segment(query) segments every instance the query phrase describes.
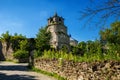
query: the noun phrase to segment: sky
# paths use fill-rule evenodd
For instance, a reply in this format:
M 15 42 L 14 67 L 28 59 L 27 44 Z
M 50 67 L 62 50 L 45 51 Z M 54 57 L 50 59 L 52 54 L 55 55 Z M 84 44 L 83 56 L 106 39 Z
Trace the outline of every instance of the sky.
M 53 16 L 56 11 L 58 15 L 63 17 L 65 20 L 65 22 L 64 22 L 68 29 L 68 35 L 69 33 L 72 37 L 73 38 L 79 41 L 79 42 L 82 41 L 94 40 L 99 38 L 99 29 L 90 28 L 83 26 L 85 24 L 81 23 L 81 20 L 79 20 L 80 16 L 80 11 L 84 9 L 89 5 L 89 0 L 0 0 L 0 36 L 2 33 L 6 33 L 4 32 L 9 31 L 9 33 L 13 35 L 15 33 L 21 34 L 26 36 L 28 38 L 35 38 L 37 33 L 40 28 L 46 26 L 47 24 L 47 19 L 52 16 Z

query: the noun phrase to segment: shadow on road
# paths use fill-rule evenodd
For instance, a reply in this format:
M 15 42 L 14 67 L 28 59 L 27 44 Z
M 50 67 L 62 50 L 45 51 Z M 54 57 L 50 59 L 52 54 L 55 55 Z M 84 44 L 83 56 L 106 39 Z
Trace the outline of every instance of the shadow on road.
M 4 62 L 0 62 L 0 80 L 35 80 L 35 76 L 23 74 L 18 74 L 20 73 L 26 71 L 24 72 L 28 71 L 27 64 L 17 64 Z M 8 75 L 8 73 L 9 73 L 9 74 Z
M 3 73 L 0 73 L 0 80 L 36 80 L 34 79 L 35 77 L 34 76 L 30 76 L 22 75 L 16 75 L 18 74 L 14 75 L 7 75 Z
M 22 65 L 0 65 L 0 70 L 9 70 L 16 71 L 14 70 L 20 71 L 24 71 L 28 70 L 27 67 L 28 66 Z

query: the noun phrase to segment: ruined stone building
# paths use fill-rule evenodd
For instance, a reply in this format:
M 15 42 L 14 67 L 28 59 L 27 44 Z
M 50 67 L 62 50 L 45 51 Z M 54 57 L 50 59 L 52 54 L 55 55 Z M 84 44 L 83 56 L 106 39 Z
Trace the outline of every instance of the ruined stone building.
M 5 59 L 12 60 L 13 58 L 13 54 L 12 56 L 13 51 L 12 44 L 9 44 L 8 46 L 7 42 L 1 42 L 0 40 L 0 61 L 2 61 L 7 60 Z
M 72 38 L 70 38 L 70 45 L 75 46 L 78 44 L 78 41 Z
M 64 23 L 64 18 L 57 15 L 57 13 L 55 13 L 53 17 L 52 15 L 52 17 L 48 18 L 47 31 L 49 31 L 51 34 L 50 44 L 51 46 L 52 47 L 58 50 L 59 50 L 64 47 L 68 49 L 69 52 L 70 50 L 70 45 L 75 46 L 76 46 L 78 42 L 74 39 L 73 38 L 72 40 L 70 35 L 68 35 L 67 28 Z M 11 43 L 8 47 L 7 42 L 0 42 L 0 60 L 4 60 L 8 58 L 8 59 L 12 59 L 13 58 L 12 55 L 14 51 L 13 50 L 12 45 Z M 32 37 L 31 39 L 33 40 Z
M 67 49 L 70 50 L 70 44 L 71 40 L 70 42 L 70 37 L 67 32 L 67 28 L 64 23 L 64 18 L 57 15 L 57 13 L 55 13 L 53 17 L 48 18 L 48 26 L 47 31 L 50 31 L 51 32 L 51 36 L 50 43 L 53 48 L 60 49 L 63 47 L 69 48 Z M 72 41 L 73 43 L 73 40 Z

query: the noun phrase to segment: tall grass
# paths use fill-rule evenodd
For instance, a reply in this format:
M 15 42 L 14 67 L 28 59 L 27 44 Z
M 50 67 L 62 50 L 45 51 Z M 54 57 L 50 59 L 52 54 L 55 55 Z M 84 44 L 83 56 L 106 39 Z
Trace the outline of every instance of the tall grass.
M 47 50 L 49 51 L 45 50 L 43 53 L 43 54 L 42 58 L 55 59 L 56 59 L 71 60 L 77 62 L 84 62 L 82 61 L 87 62 L 97 61 L 108 60 L 120 60 L 120 55 L 114 52 L 108 52 L 107 54 L 97 53 L 88 53 L 90 52 L 84 53 L 84 55 L 83 56 L 75 55 L 74 56 L 71 52 L 69 53 L 68 53 L 61 51 Z

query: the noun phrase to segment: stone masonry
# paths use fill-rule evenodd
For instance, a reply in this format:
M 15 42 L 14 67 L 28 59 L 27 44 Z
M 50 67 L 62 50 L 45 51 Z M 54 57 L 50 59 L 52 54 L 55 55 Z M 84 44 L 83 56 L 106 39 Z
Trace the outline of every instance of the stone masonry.
M 61 76 L 65 78 L 67 78 L 67 80 L 120 80 L 120 62 L 118 61 L 103 61 L 87 62 L 79 62 L 67 61 L 63 61 L 62 64 L 59 60 L 55 59 L 41 59 L 37 58 L 39 59 L 35 59 L 35 68 L 36 68 L 52 73 L 56 73 Z
M 51 37 L 52 37 L 50 41 L 51 46 L 54 48 L 59 50 L 60 49 L 64 46 L 69 50 L 70 50 L 70 37 L 67 33 L 67 28 L 64 24 L 64 19 L 63 18 L 58 16 L 56 12 L 54 16 L 49 18 L 48 21 L 48 26 L 47 31 L 50 31 L 51 33 Z
M 2 61 L 3 59 L 3 61 L 7 59 L 10 60 L 14 59 L 13 58 L 13 54 L 12 56 L 13 51 L 12 44 L 7 45 L 7 42 L 0 42 L 0 61 Z

